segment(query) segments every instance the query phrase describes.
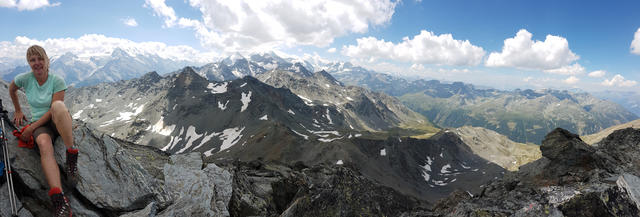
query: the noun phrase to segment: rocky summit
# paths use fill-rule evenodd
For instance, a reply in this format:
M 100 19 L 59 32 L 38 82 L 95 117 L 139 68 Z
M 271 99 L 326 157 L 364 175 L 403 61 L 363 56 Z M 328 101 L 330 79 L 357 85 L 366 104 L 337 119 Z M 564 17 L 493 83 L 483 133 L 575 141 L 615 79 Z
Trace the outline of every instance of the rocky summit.
M 433 210 L 416 211 L 404 214 L 403 216 L 588 216 L 638 216 L 640 208 L 640 177 L 640 161 L 640 130 L 628 128 L 615 131 L 603 140 L 598 147 L 591 147 L 582 141 L 578 136 L 563 129 L 556 129 L 546 136 L 541 148 L 543 157 L 536 161 L 521 167 L 519 171 L 505 174 L 504 178 L 490 184 L 483 188 L 480 194 L 471 196 L 466 194 L 455 193 L 440 201 Z

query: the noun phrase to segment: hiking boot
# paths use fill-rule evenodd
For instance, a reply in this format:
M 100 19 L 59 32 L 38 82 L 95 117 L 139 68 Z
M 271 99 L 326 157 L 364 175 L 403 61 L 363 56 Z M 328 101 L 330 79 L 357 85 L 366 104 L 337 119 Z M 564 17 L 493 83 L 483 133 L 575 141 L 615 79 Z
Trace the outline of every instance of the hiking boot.
M 67 198 L 61 193 L 59 193 L 51 195 L 51 200 L 53 204 L 54 208 L 54 217 L 72 217 L 72 211 L 69 203 Z
M 66 166 L 65 170 L 67 177 L 67 178 L 70 182 L 70 184 L 74 187 L 76 186 L 78 177 L 77 172 L 77 167 L 78 151 L 76 148 L 75 150 L 70 152 L 69 148 L 66 152 Z

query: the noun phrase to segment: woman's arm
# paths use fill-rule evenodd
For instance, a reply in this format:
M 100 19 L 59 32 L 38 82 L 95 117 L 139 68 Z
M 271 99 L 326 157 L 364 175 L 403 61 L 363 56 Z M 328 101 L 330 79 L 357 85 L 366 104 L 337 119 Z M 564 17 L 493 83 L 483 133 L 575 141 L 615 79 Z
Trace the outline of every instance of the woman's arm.
M 23 121 L 27 122 L 26 118 L 22 112 L 17 93 L 17 90 L 20 88 L 14 83 L 16 82 L 12 81 L 9 88 L 9 91 L 12 102 L 14 106 L 15 111 L 14 116 L 14 124 L 18 127 L 22 125 Z

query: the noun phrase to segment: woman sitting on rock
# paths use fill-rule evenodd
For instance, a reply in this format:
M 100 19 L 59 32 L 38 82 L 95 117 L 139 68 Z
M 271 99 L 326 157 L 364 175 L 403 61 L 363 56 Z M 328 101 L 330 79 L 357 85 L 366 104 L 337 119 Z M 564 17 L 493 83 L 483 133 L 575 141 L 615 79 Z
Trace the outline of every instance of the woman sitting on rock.
M 34 138 L 40 152 L 41 165 L 50 188 L 49 195 L 55 208 L 53 216 L 71 216 L 72 212 L 67 198 L 63 195 L 59 169 L 54 156 L 53 144 L 57 136 L 61 137 L 67 149 L 66 154 L 66 169 L 67 177 L 74 186 L 77 178 L 77 165 L 78 150 L 74 146 L 74 141 L 72 133 L 72 120 L 64 103 L 64 95 L 67 88 L 64 80 L 59 76 L 49 73 L 49 59 L 44 49 L 36 44 L 27 49 L 26 57 L 32 71 L 17 75 L 11 83 L 9 90 L 11 98 L 15 108 L 14 120 L 15 126 L 22 126 L 27 121 L 21 109 L 17 94 L 18 88 L 23 88 L 30 106 L 31 116 L 30 124 L 23 130 L 20 139 L 27 142 Z

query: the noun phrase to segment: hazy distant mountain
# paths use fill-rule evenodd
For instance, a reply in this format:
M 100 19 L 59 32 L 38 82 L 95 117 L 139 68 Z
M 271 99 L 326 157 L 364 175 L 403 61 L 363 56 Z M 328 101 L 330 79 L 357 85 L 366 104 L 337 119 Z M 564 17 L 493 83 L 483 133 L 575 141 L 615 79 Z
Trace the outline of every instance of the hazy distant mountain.
M 152 71 L 156 71 L 162 74 L 171 72 L 196 63 L 182 60 L 173 60 L 153 54 L 148 54 L 129 52 L 116 47 L 110 55 L 105 56 L 79 57 L 72 53 L 66 53 L 60 56 L 55 57 L 51 57 L 50 72 L 62 76 L 68 85 L 82 86 L 95 84 L 103 82 L 111 82 L 135 78 L 139 77 L 148 72 Z M 18 74 L 31 71 L 27 64 L 13 68 L 2 75 L 2 80 L 11 81 Z
M 396 77 L 390 75 L 369 70 L 359 66 L 356 66 L 348 62 L 334 62 L 320 66 L 316 67 L 321 68 L 328 72 L 340 81 L 347 85 L 351 85 L 363 87 L 370 89 L 370 90 L 383 92 L 393 96 L 400 96 L 414 89 L 410 85 L 412 84 L 405 79 Z
M 507 136 L 517 142 L 540 144 L 546 133 L 558 127 L 572 130 L 582 135 L 597 132 L 607 127 L 627 122 L 639 118 L 616 103 L 598 99 L 586 93 L 571 93 L 566 91 L 548 90 L 535 91 L 531 90 L 502 91 L 492 90 L 476 90 L 470 85 L 465 85 L 461 83 L 454 83 L 443 89 L 435 87 L 411 94 L 406 94 L 400 97 L 405 105 L 424 115 L 437 125 L 456 127 L 466 125 L 478 126 L 493 130 Z
M 440 82 L 436 80 L 427 81 L 423 80 L 409 81 L 383 74 L 351 67 L 347 64 L 343 64 L 341 70 L 332 72 L 342 83 L 363 85 L 375 91 L 382 91 L 393 96 L 399 97 L 406 106 L 428 118 L 431 122 L 441 127 L 459 127 L 467 125 L 487 128 L 507 136 L 515 142 L 540 144 L 544 136 L 554 128 L 561 127 L 582 135 L 594 133 L 611 126 L 627 122 L 639 117 L 616 103 L 599 99 L 589 94 L 555 90 L 526 90 L 504 91 L 493 89 L 477 89 L 473 85 L 456 82 L 449 84 Z
M 603 91 L 599 92 L 592 92 L 593 95 L 602 99 L 612 101 L 617 103 L 621 105 L 638 116 L 640 116 L 640 92 L 633 92 L 629 91 L 625 92 L 621 91 Z
M 236 53 L 218 62 L 210 63 L 200 67 L 196 67 L 195 69 L 197 73 L 206 78 L 213 81 L 223 81 L 232 80 L 246 76 L 251 76 L 255 77 L 260 74 L 264 73 L 271 70 L 280 70 L 296 72 L 305 76 L 309 76 L 312 75 L 312 65 L 301 60 L 289 59 L 285 59 L 272 52 L 271 53 L 253 54 L 248 58 L 246 58 L 240 54 Z
M 0 76 L 4 75 L 4 74 L 18 66 L 23 65 L 26 63 L 26 58 L 24 59 L 13 59 L 4 57 L 0 57 Z

